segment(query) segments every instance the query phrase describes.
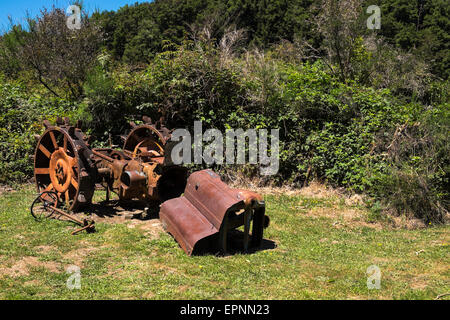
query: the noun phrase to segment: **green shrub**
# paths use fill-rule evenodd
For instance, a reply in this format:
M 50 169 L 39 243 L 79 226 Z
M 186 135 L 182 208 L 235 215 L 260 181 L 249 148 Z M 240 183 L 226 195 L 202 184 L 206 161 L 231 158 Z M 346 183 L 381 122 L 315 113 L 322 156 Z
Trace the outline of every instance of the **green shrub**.
M 384 204 L 392 208 L 399 214 L 414 215 L 428 222 L 442 221 L 450 207 L 450 145 L 449 141 L 450 123 L 450 111 L 449 104 L 442 104 L 424 111 L 415 122 L 408 122 L 397 127 L 391 136 L 392 140 L 386 148 L 386 161 L 388 165 L 386 170 L 375 173 L 374 186 L 371 191 L 378 197 L 384 200 Z
M 43 133 L 42 120 L 47 119 L 51 121 L 55 121 L 57 116 L 72 116 L 74 108 L 68 103 L 60 99 L 50 98 L 46 98 L 36 95 L 30 97 L 25 87 L 19 83 L 8 83 L 2 82 L 0 88 L 0 183 L 12 184 L 18 182 L 22 182 L 27 180 L 33 176 L 33 161 L 32 157 L 34 153 L 35 143 L 34 135 Z
M 115 65 L 104 55 L 99 56 L 98 63 L 90 72 L 84 85 L 85 96 L 83 100 L 73 105 L 58 99 L 49 100 L 39 96 L 26 94 L 24 87 L 17 84 L 2 84 L 0 95 L 2 112 L 2 161 L 0 165 L 1 182 L 24 180 L 32 175 L 33 133 L 41 133 L 41 118 L 67 115 L 86 120 L 85 130 L 96 137 L 99 145 L 106 143 L 111 135 L 114 143 L 121 143 L 117 136 L 129 130 L 128 120 L 140 121 L 142 114 L 158 120 L 162 117 L 169 128 L 193 128 L 194 120 L 203 120 L 203 129 L 217 128 L 223 131 L 228 128 L 278 128 L 280 132 L 280 169 L 277 175 L 260 181 L 301 186 L 316 178 L 332 185 L 370 194 L 376 203 L 401 214 L 413 214 L 428 221 L 442 221 L 449 208 L 449 150 L 448 141 L 449 111 L 444 83 L 433 83 L 424 98 L 434 104 L 432 108 L 419 103 L 405 103 L 389 90 L 364 87 L 353 81 L 341 82 L 320 60 L 313 63 L 286 62 L 267 53 L 253 51 L 240 58 L 225 57 L 213 45 L 188 42 L 179 47 L 167 46 L 169 50 L 158 55 L 145 70 L 132 70 L 126 65 Z M 243 167 L 224 165 L 213 169 L 221 171 L 238 171 L 247 176 L 258 174 L 257 166 L 248 165 Z

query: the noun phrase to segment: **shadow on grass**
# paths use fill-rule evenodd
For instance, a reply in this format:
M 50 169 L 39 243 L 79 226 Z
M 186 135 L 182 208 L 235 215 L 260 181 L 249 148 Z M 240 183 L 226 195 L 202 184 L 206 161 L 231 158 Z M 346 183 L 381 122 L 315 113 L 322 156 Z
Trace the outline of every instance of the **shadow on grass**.
M 116 200 L 112 200 L 110 201 L 103 201 L 96 203 L 92 203 L 89 207 L 85 212 L 87 214 L 92 214 L 100 218 L 113 218 L 122 217 L 126 215 L 130 217 L 130 219 L 148 220 L 155 219 L 159 219 L 159 204 L 149 204 L 145 202 L 133 200 L 134 201 Z
M 244 240 L 244 232 L 239 230 L 234 229 L 229 231 L 227 237 L 227 251 L 225 254 L 220 250 L 219 243 L 219 235 L 218 233 L 211 236 L 203 239 L 198 242 L 194 251 L 191 255 L 200 256 L 205 255 L 228 256 L 238 254 L 245 254 L 250 255 L 262 251 L 275 249 L 277 246 L 275 242 L 271 240 L 267 239 L 263 239 L 260 246 L 255 247 L 251 246 L 245 251 L 243 246 Z M 249 241 L 251 244 L 252 238 L 251 234 Z

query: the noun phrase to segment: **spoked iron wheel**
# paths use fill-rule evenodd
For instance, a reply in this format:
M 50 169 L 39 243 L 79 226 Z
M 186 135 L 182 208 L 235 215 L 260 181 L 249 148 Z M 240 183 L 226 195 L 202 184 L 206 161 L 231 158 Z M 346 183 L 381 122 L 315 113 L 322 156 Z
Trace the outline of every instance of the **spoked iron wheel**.
M 170 139 L 170 132 L 165 126 L 161 126 L 158 130 L 155 125 L 148 123 L 134 127 L 128 135 L 126 139 L 124 144 L 123 149 L 127 151 L 135 157 L 141 153 L 145 153 L 151 151 L 155 151 L 162 156 L 164 155 L 164 147 L 168 139 Z
M 42 221 L 43 219 L 48 218 L 53 215 L 54 211 L 53 208 L 58 207 L 58 196 L 56 192 L 50 191 L 45 191 L 40 194 L 36 198 L 33 202 L 30 208 L 31 215 L 38 221 Z
M 80 144 L 77 138 L 72 138 L 66 128 L 54 127 L 50 126 L 40 138 L 37 145 L 35 153 L 35 167 L 34 171 L 37 188 L 39 193 L 50 191 L 54 192 L 57 196 L 61 204 L 65 206 L 67 210 L 75 211 L 82 205 L 90 202 L 93 192 L 93 186 L 88 176 L 82 177 L 83 162 L 77 150 L 80 150 Z M 82 185 L 85 188 L 81 189 Z

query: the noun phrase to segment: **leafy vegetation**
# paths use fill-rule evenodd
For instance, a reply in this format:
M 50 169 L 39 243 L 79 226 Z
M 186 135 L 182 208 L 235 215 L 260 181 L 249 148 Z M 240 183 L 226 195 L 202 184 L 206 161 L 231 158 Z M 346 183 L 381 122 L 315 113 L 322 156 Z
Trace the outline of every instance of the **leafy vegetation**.
M 100 145 L 111 137 L 115 143 L 119 142 L 117 135 L 126 132 L 128 120 L 138 121 L 143 114 L 155 119 L 163 118 L 169 127 L 192 128 L 194 120 L 203 120 L 203 128 L 280 128 L 280 172 L 276 176 L 260 179 L 262 183 L 287 184 L 298 188 L 316 180 L 370 196 L 373 207 L 400 214 L 422 218 L 427 222 L 443 222 L 448 214 L 450 202 L 449 165 L 449 142 L 448 17 L 449 3 L 443 0 L 411 1 L 396 0 L 381 3 L 382 25 L 381 30 L 367 30 L 365 23 L 367 2 L 358 0 L 338 1 L 272 1 L 265 7 L 260 1 L 240 0 L 217 1 L 158 0 L 148 3 L 126 6 L 115 12 L 98 12 L 83 16 L 81 31 L 68 31 L 62 26 L 64 14 L 56 9 L 42 11 L 39 22 L 29 18 L 29 27 L 15 26 L 0 38 L 0 74 L 1 142 L 0 183 L 10 183 L 28 180 L 32 175 L 33 134 L 40 132 L 40 120 L 61 115 L 84 120 L 85 131 L 95 136 Z M 257 171 L 256 166 L 216 166 L 216 170 L 253 176 Z
M 64 116 L 74 117 L 75 111 L 75 107 L 70 103 L 55 97 L 41 96 L 37 94 L 32 96 L 29 95 L 25 86 L 19 82 L 10 82 L 0 84 L 0 135 L 1 139 L 0 146 L 0 183 L 5 184 L 25 181 L 29 179 L 33 176 L 33 159 L 35 143 L 34 135 L 39 135 L 42 131 L 42 119 L 45 118 L 55 122 L 57 116 Z
M 390 44 L 416 55 L 431 63 L 434 74 L 444 79 L 449 77 L 449 36 L 448 31 L 450 6 L 446 0 L 431 0 L 351 1 L 341 2 L 334 0 L 317 2 L 309 0 L 276 0 L 269 3 L 250 0 L 209 0 L 205 1 L 193 0 L 156 0 L 150 3 L 127 5 L 115 12 L 97 12 L 92 16 L 102 25 L 105 32 L 107 46 L 117 59 L 123 59 L 128 62 L 147 62 L 157 52 L 165 51 L 161 41 L 166 40 L 179 44 L 194 31 L 202 30 L 205 25 L 209 27 L 211 37 L 217 40 L 221 39 L 229 26 L 234 26 L 238 29 L 245 29 L 247 33 L 246 44 L 266 48 L 282 40 L 293 41 L 301 37 L 325 51 L 330 48 L 329 38 L 315 31 L 316 20 L 320 20 L 320 13 L 326 13 L 327 26 L 336 28 L 339 24 L 353 22 L 359 33 L 366 33 L 365 20 L 369 15 L 364 12 L 369 5 L 380 5 L 383 27 L 377 32 Z M 347 37 L 340 40 L 344 42 L 354 40 Z M 343 18 L 351 21 L 340 20 Z M 338 27 L 337 32 L 342 32 Z

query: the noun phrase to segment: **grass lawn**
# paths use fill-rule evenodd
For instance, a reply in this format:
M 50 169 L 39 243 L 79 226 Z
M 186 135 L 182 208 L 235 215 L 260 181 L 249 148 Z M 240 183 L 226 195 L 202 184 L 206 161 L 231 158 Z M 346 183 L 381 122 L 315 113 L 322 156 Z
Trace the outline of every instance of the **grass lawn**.
M 74 226 L 68 222 L 55 220 L 36 222 L 29 213 L 29 207 L 34 197 L 34 187 L 25 185 L 22 190 L 0 194 L 0 299 L 434 299 L 437 295 L 450 292 L 450 226 L 435 226 L 419 229 L 394 228 L 387 222 L 370 222 L 370 213 L 362 205 L 354 204 L 338 195 L 317 196 L 313 194 L 265 194 L 267 213 L 271 219 L 271 224 L 264 234 L 265 238 L 275 241 L 276 248 L 246 255 L 240 254 L 218 257 L 212 255 L 188 257 L 171 236 L 163 231 L 158 220 L 137 221 L 124 219 L 124 223 L 96 223 L 97 233 L 70 236 Z M 65 272 L 70 265 L 77 265 L 81 271 L 81 289 L 69 290 L 65 284 L 70 275 Z M 379 266 L 381 273 L 381 288 L 368 290 L 366 269 L 372 265 Z

